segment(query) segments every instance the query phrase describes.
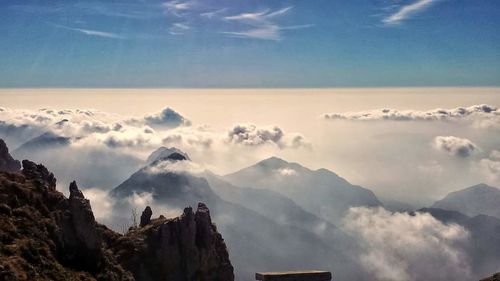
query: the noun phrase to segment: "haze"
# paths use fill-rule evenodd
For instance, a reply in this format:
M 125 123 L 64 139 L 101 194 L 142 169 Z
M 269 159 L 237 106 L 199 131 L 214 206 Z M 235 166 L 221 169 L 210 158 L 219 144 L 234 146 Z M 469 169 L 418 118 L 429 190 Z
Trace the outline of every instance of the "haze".
M 287 160 L 298 162 L 313 169 L 328 168 L 351 182 L 371 189 L 382 199 L 396 200 L 413 205 L 428 204 L 450 192 L 481 182 L 499 186 L 498 178 L 481 170 L 478 166 L 482 158 L 487 158 L 491 151 L 499 149 L 500 137 L 496 128 L 481 129 L 464 122 L 382 121 L 364 122 L 348 120 L 326 120 L 322 114 L 333 113 L 360 112 L 386 108 L 400 110 L 430 111 L 437 108 L 450 109 L 482 104 L 500 107 L 499 88 L 348 88 L 344 89 L 9 89 L 1 90 L 2 107 L 33 110 L 42 108 L 61 109 L 90 109 L 132 117 L 137 117 L 158 112 L 168 106 L 191 121 L 193 128 L 204 126 L 224 137 L 235 124 L 253 124 L 264 127 L 277 126 L 287 134 L 301 134 L 308 146 L 297 149 L 263 146 L 248 150 L 248 146 L 237 150 L 220 149 L 217 145 L 201 150 L 194 147 L 183 147 L 197 162 L 220 174 L 229 173 L 271 156 L 278 156 Z M 437 136 L 453 136 L 472 141 L 478 148 L 471 157 L 457 157 L 440 151 L 432 144 Z

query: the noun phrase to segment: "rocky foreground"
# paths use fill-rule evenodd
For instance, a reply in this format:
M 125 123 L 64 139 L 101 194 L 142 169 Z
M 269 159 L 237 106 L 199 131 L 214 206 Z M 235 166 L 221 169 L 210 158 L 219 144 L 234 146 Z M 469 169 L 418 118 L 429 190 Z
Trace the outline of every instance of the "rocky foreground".
M 151 220 L 152 211 L 149 207 L 143 212 L 139 226 L 133 227 L 124 235 L 115 232 L 96 222 L 89 202 L 73 181 L 69 188 L 70 194 L 69 199 L 56 190 L 56 178 L 44 166 L 27 160 L 22 161 L 22 171 L 18 161 L 10 156 L 4 142 L 0 140 L 0 280 L 91 280 L 202 281 L 234 281 L 233 270 L 225 243 L 212 222 L 208 208 L 200 202 L 195 213 L 189 206 L 180 217 L 169 219 L 162 216 Z

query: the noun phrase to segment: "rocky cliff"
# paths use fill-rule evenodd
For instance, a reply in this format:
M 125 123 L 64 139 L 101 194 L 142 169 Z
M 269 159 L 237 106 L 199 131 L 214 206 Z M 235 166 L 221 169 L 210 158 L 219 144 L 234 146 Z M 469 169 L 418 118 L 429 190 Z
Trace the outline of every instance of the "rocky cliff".
M 0 140 L 0 171 L 18 171 L 21 169 L 21 165 L 19 161 L 13 159 L 9 152 L 8 148 L 5 142 L 1 139 Z
M 479 281 L 500 281 L 500 273 L 497 273 L 487 278 L 482 279 Z
M 0 144 L 0 280 L 89 280 L 202 281 L 230 281 L 234 280 L 232 267 L 224 241 L 211 220 L 208 208 L 200 203 L 196 212 L 187 207 L 179 218 L 168 219 L 162 216 L 151 220 L 152 210 L 148 207 L 141 218 L 141 225 L 130 229 L 125 235 L 119 234 L 96 222 L 89 202 L 74 181 L 69 188 L 70 194 L 69 199 L 56 190 L 56 178 L 43 166 L 24 159 L 22 171 L 19 164 L 8 153 L 3 140 Z

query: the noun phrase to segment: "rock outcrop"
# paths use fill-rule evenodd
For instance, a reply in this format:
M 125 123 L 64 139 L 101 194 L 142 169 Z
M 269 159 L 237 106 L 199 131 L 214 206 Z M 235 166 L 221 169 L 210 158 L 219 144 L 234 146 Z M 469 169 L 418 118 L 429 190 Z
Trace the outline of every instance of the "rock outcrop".
M 151 209 L 150 206 L 147 206 L 143 212 L 142 212 L 140 220 L 140 227 L 143 227 L 149 224 L 151 221 L 152 214 L 153 214 Z
M 180 217 L 172 219 L 160 218 L 152 220 L 143 227 L 133 228 L 124 236 L 119 238 L 116 243 L 117 259 L 140 280 L 163 281 L 180 281 L 189 280 L 212 281 L 225 281 L 234 280 L 233 270 L 224 241 L 211 220 L 208 209 L 204 204 L 200 203 L 195 214 L 191 207 L 185 208 L 184 212 Z
M 482 279 L 479 281 L 500 281 L 500 273 L 497 273 L 487 278 Z
M 9 153 L 8 147 L 7 146 L 5 142 L 1 139 L 0 140 L 0 171 L 6 171 L 13 172 L 18 171 L 21 169 L 21 165 L 19 161 L 14 159 L 13 158 Z
M 56 178 L 43 166 L 24 159 L 22 172 L 0 172 L 0 280 L 90 280 L 123 281 L 141 280 L 150 281 L 234 281 L 233 270 L 224 241 L 211 221 L 209 210 L 201 203 L 196 214 L 188 207 L 181 217 L 172 219 L 160 218 L 151 220 L 152 210 L 148 207 L 141 218 L 141 227 L 132 228 L 125 235 L 119 234 L 96 222 L 90 204 L 74 181 L 69 185 L 70 194 L 69 199 L 56 190 Z M 3 159 L 12 159 L 2 154 Z

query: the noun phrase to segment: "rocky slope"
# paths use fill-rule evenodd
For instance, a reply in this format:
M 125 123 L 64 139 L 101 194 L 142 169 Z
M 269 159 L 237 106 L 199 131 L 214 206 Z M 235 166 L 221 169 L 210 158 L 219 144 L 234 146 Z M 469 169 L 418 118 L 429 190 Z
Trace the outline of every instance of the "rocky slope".
M 141 219 L 141 226 L 133 227 L 124 235 L 119 234 L 96 222 L 89 202 L 78 188 L 75 182 L 71 183 L 69 199 L 56 190 L 56 178 L 45 167 L 26 160 L 23 161 L 23 169 L 15 165 L 4 165 L 4 163 L 14 163 L 3 142 L 0 142 L 0 152 L 7 151 L 0 156 L 0 237 L 0 280 L 99 280 L 192 281 L 234 281 L 233 270 L 224 241 L 211 221 L 209 209 L 200 203 L 196 212 L 187 207 L 179 218 L 169 219 L 161 216 L 157 219 L 151 219 L 152 210 L 147 207 Z
M 4 140 L 0 139 L 0 171 L 19 171 L 21 167 L 21 165 L 19 161 L 14 159 L 13 158 L 10 154 L 7 146 Z
M 500 281 L 500 273 L 497 273 L 487 278 L 482 279 L 479 281 Z

